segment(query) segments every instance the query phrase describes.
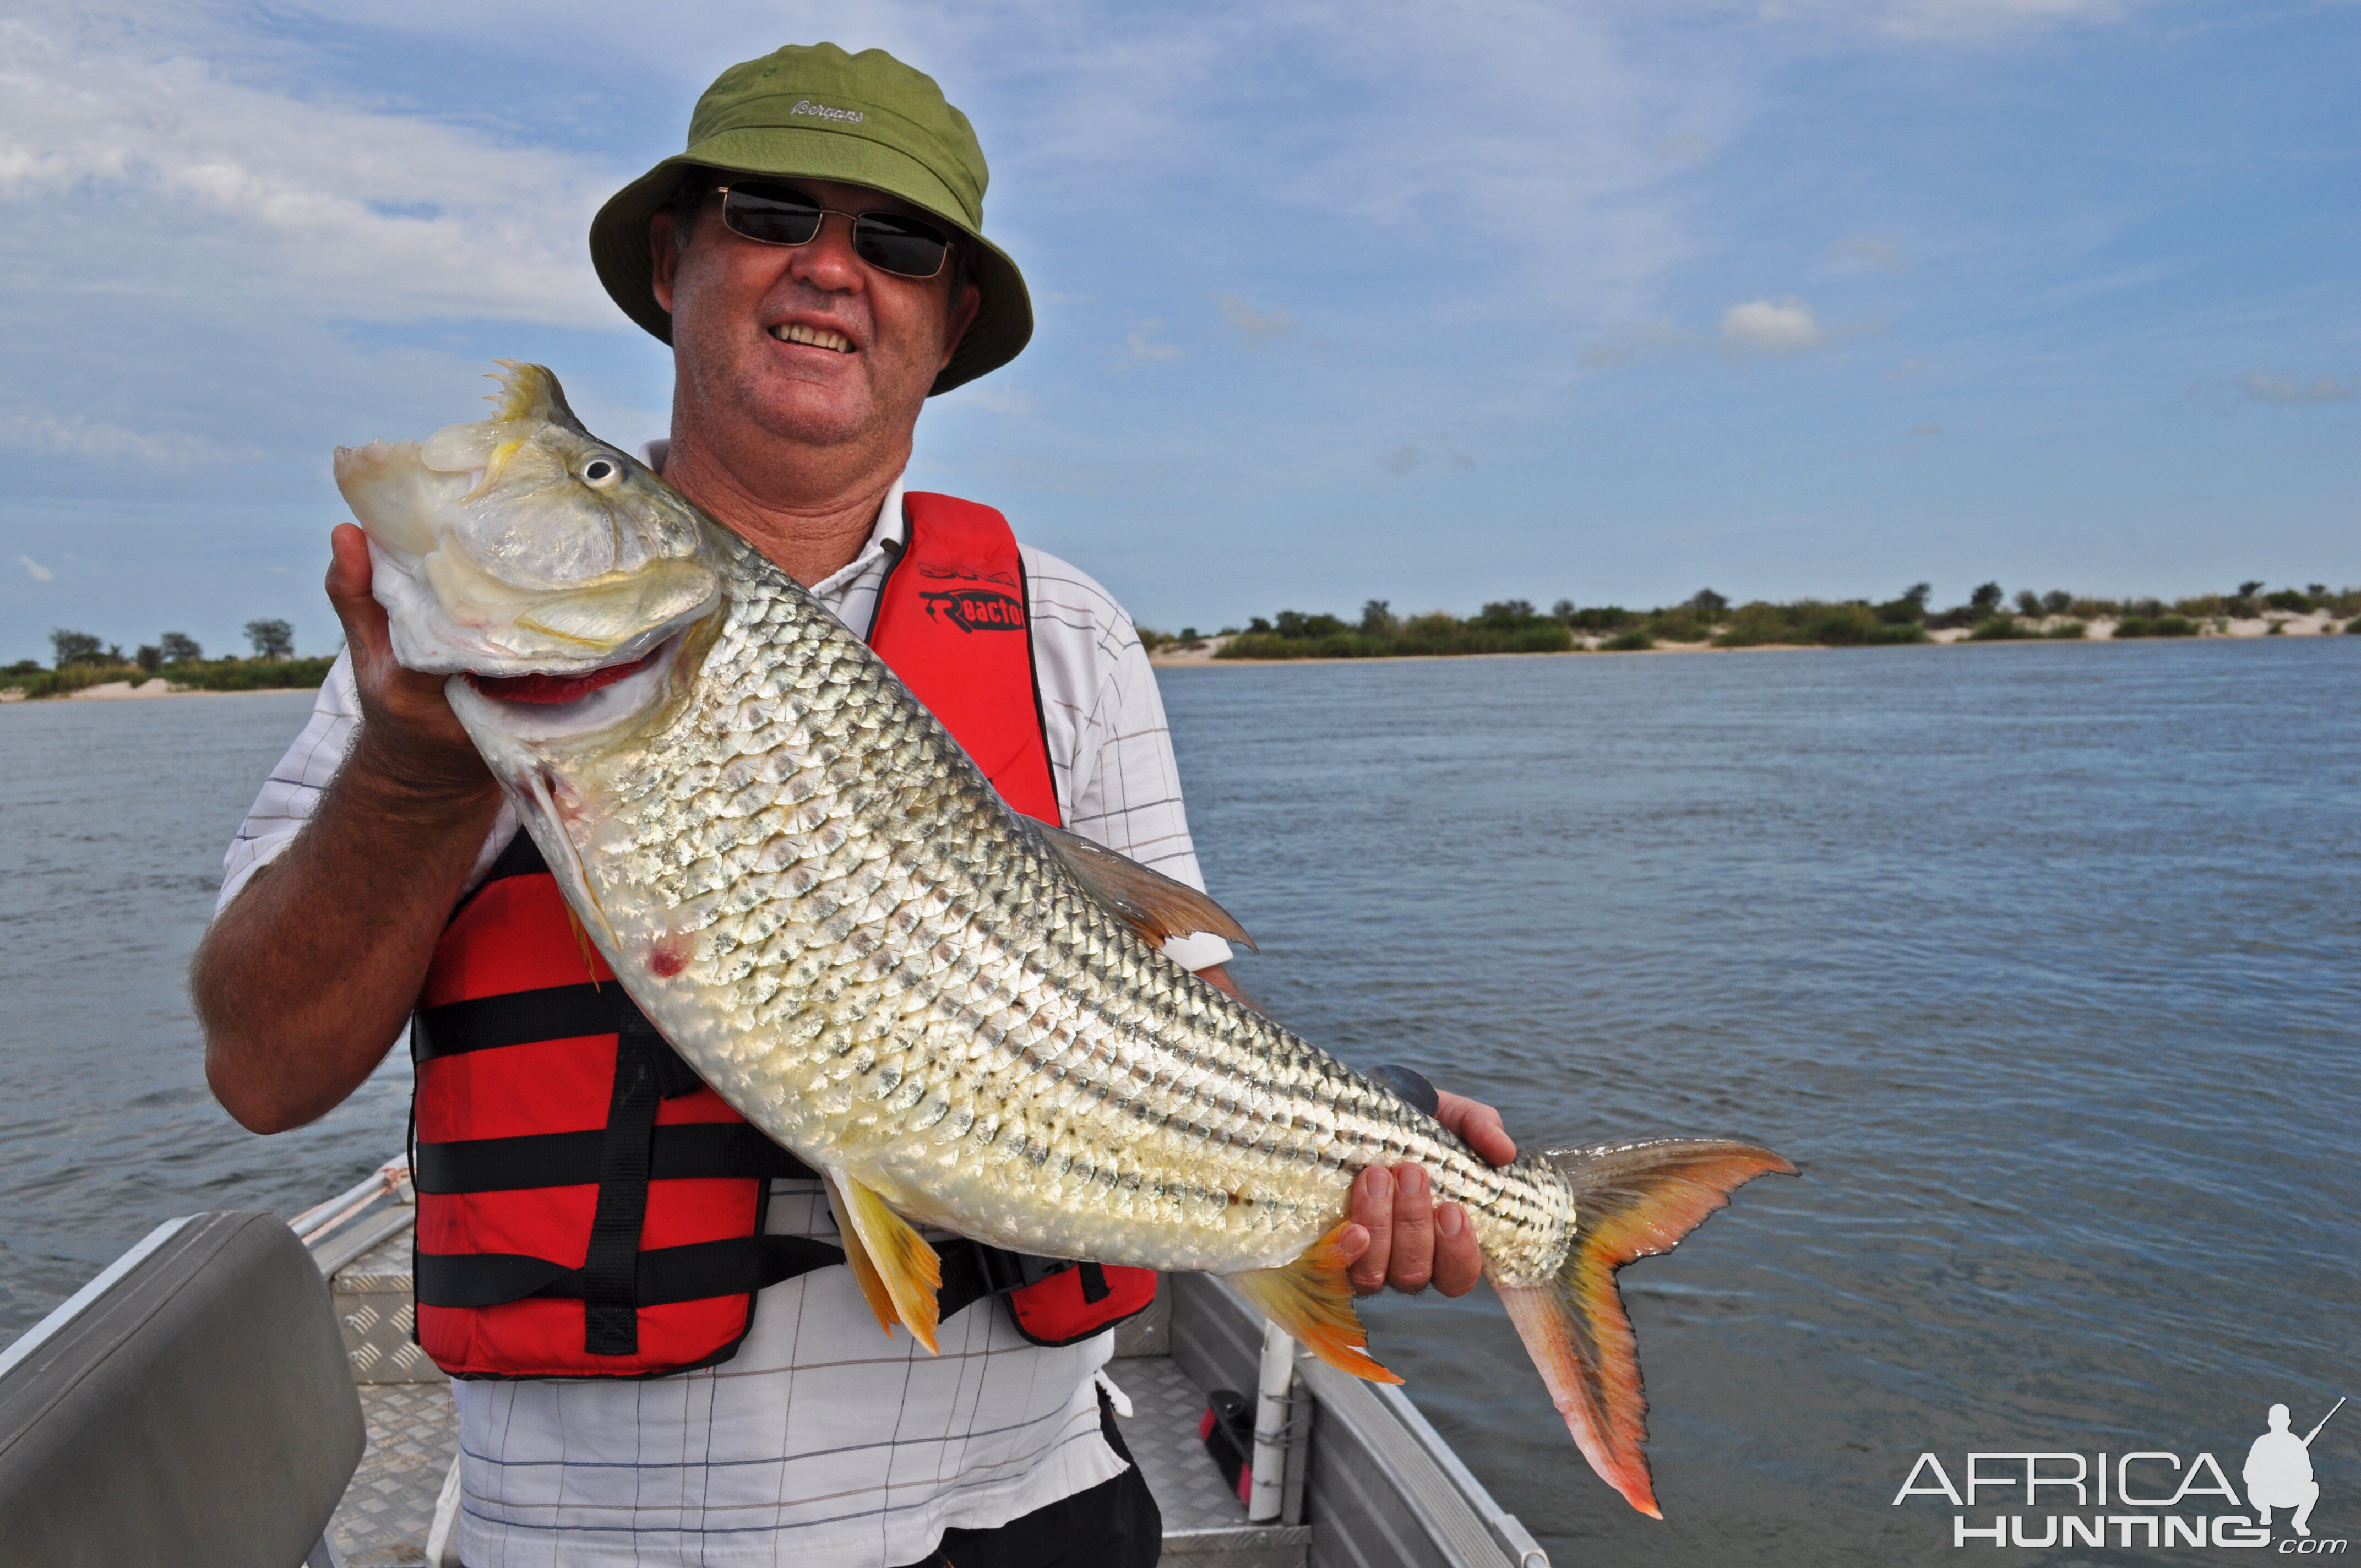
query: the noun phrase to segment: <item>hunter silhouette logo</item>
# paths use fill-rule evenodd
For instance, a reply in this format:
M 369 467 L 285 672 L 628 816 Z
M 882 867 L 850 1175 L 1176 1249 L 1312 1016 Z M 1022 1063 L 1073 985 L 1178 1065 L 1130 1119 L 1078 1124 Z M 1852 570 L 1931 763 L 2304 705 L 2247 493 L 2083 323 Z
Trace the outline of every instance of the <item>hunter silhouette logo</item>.
M 1962 1468 L 1949 1471 L 1935 1453 L 1921 1453 L 1893 1502 L 1898 1508 L 1916 1497 L 1939 1497 L 1951 1508 L 1951 1544 L 1956 1548 L 1984 1544 L 2028 1549 L 2103 1547 L 2269 1549 L 2275 1555 L 2344 1555 L 2349 1541 L 2314 1537 L 2310 1523 L 2322 1490 L 2313 1470 L 2313 1444 L 2345 1402 L 2342 1398 L 2305 1433 L 2293 1431 L 2290 1407 L 2275 1403 L 2266 1411 L 2267 1431 L 2250 1444 L 2236 1485 L 2210 1452 L 2188 1457 L 2159 1449 L 2116 1453 L 2022 1450 L 1967 1453 Z M 1978 1514 L 1995 1501 L 1983 1494 L 1997 1491 L 2005 1512 Z M 2274 1513 L 2283 1510 L 2287 1535 L 2274 1536 Z
M 2290 1524 L 2298 1537 L 2310 1537 L 2309 1520 L 2321 1491 L 2313 1474 L 2310 1448 L 2313 1440 L 2346 1400 L 2340 1398 L 2335 1408 L 2306 1434 L 2299 1438 L 2290 1430 L 2290 1411 L 2286 1404 L 2273 1404 L 2267 1413 L 2268 1431 L 2254 1441 L 2241 1476 L 2247 1486 L 2249 1505 L 2256 1510 L 2259 1526 L 2269 1526 L 2273 1508 L 2293 1509 Z
M 995 588 L 978 587 L 938 591 L 922 591 L 920 596 L 929 617 L 942 619 L 964 631 L 1022 631 L 1027 623 L 1024 605 L 1016 597 Z

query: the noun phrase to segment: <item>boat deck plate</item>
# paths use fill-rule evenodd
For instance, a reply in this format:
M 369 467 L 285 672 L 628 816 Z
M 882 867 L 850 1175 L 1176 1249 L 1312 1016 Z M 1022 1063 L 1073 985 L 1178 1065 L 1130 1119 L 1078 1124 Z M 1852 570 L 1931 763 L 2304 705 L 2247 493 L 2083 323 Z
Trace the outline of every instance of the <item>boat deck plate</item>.
M 457 1421 L 447 1382 L 364 1383 L 358 1387 L 368 1434 L 368 1450 L 330 1525 L 330 1539 L 345 1568 L 388 1568 L 425 1563 L 424 1551 L 439 1494 L 456 1451 Z

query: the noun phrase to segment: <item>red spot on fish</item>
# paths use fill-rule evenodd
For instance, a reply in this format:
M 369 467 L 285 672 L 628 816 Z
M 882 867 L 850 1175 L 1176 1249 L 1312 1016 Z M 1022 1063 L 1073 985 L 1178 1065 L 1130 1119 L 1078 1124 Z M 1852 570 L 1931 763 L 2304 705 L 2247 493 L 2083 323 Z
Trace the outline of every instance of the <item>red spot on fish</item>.
M 648 968 L 658 978 L 671 978 L 679 974 L 686 965 L 688 941 L 685 938 L 666 937 L 651 944 L 648 959 Z

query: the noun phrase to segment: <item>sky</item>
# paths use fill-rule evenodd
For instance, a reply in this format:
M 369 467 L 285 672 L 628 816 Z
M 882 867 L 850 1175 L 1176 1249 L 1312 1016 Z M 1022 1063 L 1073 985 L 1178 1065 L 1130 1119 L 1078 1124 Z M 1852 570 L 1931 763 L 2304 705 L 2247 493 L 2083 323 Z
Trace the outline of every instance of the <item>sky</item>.
M 984 227 L 1025 269 L 1039 326 L 1016 362 L 928 406 L 911 479 L 1000 507 L 1024 537 L 1101 577 L 1147 625 L 1210 630 L 1278 609 L 1472 609 L 1492 598 L 1654 606 L 1709 587 L 1734 598 L 1889 597 L 1922 580 L 1948 605 L 1980 583 L 2122 596 L 2361 579 L 2361 5 L 2350 0 L 1607 0 L 1592 5 L 1299 0 L 1163 6 L 1014 1 L 675 5 L 357 0 L 338 6 L 9 2 L 0 39 L 0 661 L 41 657 L 60 625 L 131 646 L 174 629 L 225 652 L 249 619 L 287 618 L 308 653 L 338 641 L 319 582 L 340 504 L 328 473 L 332 447 L 477 418 L 492 358 L 550 364 L 592 430 L 631 446 L 667 429 L 671 357 L 605 298 L 586 256 L 588 219 L 609 194 L 681 146 L 694 98 L 722 67 L 791 41 L 885 48 L 936 77 L 977 126 L 992 166 Z

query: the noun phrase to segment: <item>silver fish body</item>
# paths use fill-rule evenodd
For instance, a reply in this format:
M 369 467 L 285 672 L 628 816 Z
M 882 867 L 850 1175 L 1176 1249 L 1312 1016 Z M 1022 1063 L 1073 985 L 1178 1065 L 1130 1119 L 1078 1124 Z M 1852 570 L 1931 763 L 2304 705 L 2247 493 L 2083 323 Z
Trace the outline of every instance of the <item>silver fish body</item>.
M 505 705 L 460 685 L 454 706 L 513 792 L 551 805 L 527 817 L 553 866 L 566 865 L 604 922 L 600 949 L 657 1027 L 733 1107 L 815 1167 L 843 1170 L 912 1219 L 1038 1255 L 1226 1274 L 1286 1266 L 1343 1219 L 1352 1179 L 1369 1165 L 1414 1161 L 1429 1168 L 1439 1199 L 1466 1205 L 1496 1274 L 1512 1284 L 1550 1276 L 1570 1245 L 1573 1202 L 1563 1173 L 1535 1158 L 1496 1171 L 1429 1116 L 1179 966 L 1104 908 L 875 655 L 781 571 L 730 535 L 716 532 L 726 609 L 697 673 L 638 724 L 573 738 L 530 740 L 509 729 Z
M 339 451 L 338 477 L 369 536 L 403 662 L 449 672 L 452 706 L 519 810 L 599 954 L 672 1046 L 743 1116 L 827 1176 L 855 1268 L 878 1311 L 932 1343 L 931 1253 L 911 1225 L 928 1224 L 1030 1255 L 1226 1275 L 1317 1353 L 1360 1376 L 1390 1378 L 1365 1352 L 1340 1254 L 1351 1182 L 1370 1165 L 1422 1165 L 1438 1201 L 1464 1207 L 1497 1288 L 1585 1453 L 1635 1506 L 1652 1513 L 1637 1365 L 1612 1277 L 1622 1262 L 1669 1247 L 1744 1179 L 1786 1163 L 1746 1144 L 1682 1140 L 1543 1153 L 1495 1169 L 1427 1114 L 1167 959 L 1154 936 L 1228 920 L 1211 902 L 1011 811 L 948 732 L 873 652 L 773 564 L 575 421 L 545 369 L 510 367 L 498 418 L 411 444 Z M 582 677 L 580 696 L 514 700 L 515 682 Z

